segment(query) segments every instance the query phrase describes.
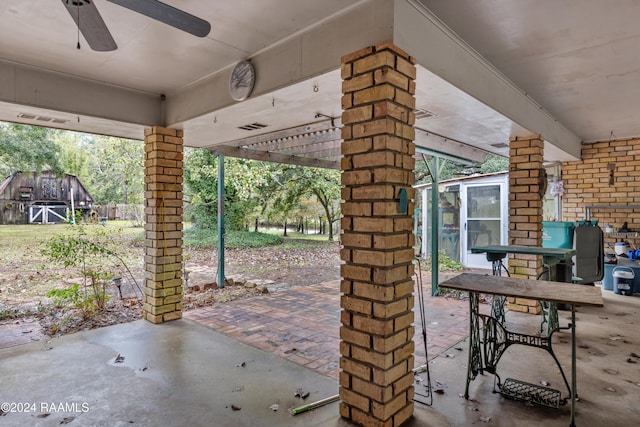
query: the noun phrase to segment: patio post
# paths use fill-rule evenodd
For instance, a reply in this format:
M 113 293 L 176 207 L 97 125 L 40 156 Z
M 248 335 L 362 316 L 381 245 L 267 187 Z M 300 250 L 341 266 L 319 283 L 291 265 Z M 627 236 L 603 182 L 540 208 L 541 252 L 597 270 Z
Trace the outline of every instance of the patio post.
M 218 236 L 218 243 L 217 247 L 218 253 L 218 288 L 224 288 L 225 284 L 225 255 L 224 240 L 225 236 L 224 213 L 224 199 L 225 195 L 224 184 L 224 155 L 218 155 L 218 173 L 217 206 L 218 222 L 217 226 Z
M 433 156 L 431 165 L 429 169 L 432 177 L 431 198 L 431 268 L 432 276 L 431 274 L 432 296 L 436 296 L 438 293 L 439 271 L 439 236 L 440 232 L 439 219 L 440 214 L 439 201 L 439 156 Z
M 384 42 L 342 57 L 343 98 L 342 161 L 342 212 L 341 259 L 346 263 L 341 266 L 341 305 L 340 382 L 340 415 L 356 424 L 366 426 L 400 426 L 413 415 L 414 319 L 413 273 L 414 243 L 413 229 L 415 146 L 414 116 L 416 67 L 414 59 L 391 43 Z
M 512 137 L 510 143 L 509 172 L 509 244 L 514 245 L 541 247 L 542 243 L 543 189 L 546 183 L 546 178 L 544 166 L 544 142 L 539 134 L 525 137 Z M 542 270 L 542 262 L 541 257 L 534 255 L 510 254 L 509 263 L 509 269 L 511 277 L 537 279 Z M 537 301 L 508 298 L 508 310 L 540 314 L 540 308 Z
M 158 127 L 145 129 L 145 282 L 144 318 L 153 323 L 160 323 L 182 317 L 182 232 L 183 228 L 182 221 L 183 144 L 182 131 Z

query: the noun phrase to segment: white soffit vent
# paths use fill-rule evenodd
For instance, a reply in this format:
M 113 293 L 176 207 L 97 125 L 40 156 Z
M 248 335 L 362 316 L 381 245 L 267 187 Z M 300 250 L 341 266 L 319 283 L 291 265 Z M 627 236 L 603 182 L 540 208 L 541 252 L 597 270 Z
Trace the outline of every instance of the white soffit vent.
M 421 119 L 434 117 L 437 115 L 436 114 L 423 108 L 419 107 L 417 107 L 414 111 L 416 121 Z
M 16 116 L 19 118 L 30 120 L 35 120 L 43 122 L 50 122 L 58 124 L 64 124 L 68 122 L 69 120 L 57 118 L 54 118 L 46 116 L 42 116 L 25 113 L 20 113 Z
M 240 129 L 250 131 L 261 129 L 266 127 L 269 125 L 258 123 L 251 123 L 253 124 L 249 124 L 237 127 Z

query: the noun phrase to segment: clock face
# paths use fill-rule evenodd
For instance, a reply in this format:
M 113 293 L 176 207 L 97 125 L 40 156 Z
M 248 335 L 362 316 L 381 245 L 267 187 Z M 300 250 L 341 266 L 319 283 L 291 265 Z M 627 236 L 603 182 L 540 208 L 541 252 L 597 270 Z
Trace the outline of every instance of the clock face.
M 250 62 L 243 60 L 236 65 L 233 70 L 230 79 L 230 94 L 233 99 L 237 101 L 241 101 L 247 99 L 250 95 L 253 89 L 255 82 L 255 71 L 253 66 Z

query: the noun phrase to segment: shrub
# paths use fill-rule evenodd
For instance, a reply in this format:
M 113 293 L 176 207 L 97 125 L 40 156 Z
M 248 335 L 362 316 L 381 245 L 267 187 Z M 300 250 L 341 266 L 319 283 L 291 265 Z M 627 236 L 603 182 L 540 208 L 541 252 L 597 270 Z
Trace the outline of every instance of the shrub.
M 108 266 L 104 266 L 109 258 L 113 257 L 123 262 L 109 244 L 109 237 L 105 231 L 101 229 L 96 230 L 91 234 L 87 233 L 84 225 L 70 225 L 72 233 L 57 234 L 52 236 L 45 244 L 42 253 L 54 262 L 59 263 L 66 267 L 79 267 L 84 280 L 83 286 L 84 292 L 79 291 L 80 285 L 76 284 L 64 289 L 54 289 L 46 295 L 54 299 L 54 303 L 60 307 L 71 305 L 83 309 L 86 315 L 96 310 L 102 310 L 106 308 L 106 304 L 109 298 L 106 288 L 113 276 Z M 88 294 L 87 289 L 91 289 L 92 293 Z
M 465 269 L 464 265 L 448 257 L 443 249 L 438 250 L 438 271 L 461 271 Z M 425 268 L 427 271 L 431 271 L 431 257 L 428 257 L 424 263 Z

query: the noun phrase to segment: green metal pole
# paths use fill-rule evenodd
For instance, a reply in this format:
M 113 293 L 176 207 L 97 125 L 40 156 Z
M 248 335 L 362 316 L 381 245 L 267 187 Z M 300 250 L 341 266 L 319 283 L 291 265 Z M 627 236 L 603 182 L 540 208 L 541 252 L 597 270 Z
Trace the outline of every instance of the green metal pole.
M 218 155 L 218 190 L 217 194 L 218 200 L 218 275 L 218 288 L 224 288 L 225 281 L 224 260 L 225 253 L 224 246 L 224 235 L 225 231 L 224 222 L 224 155 Z
M 439 264 L 438 249 L 439 225 L 438 223 L 439 209 L 438 203 L 439 201 L 439 193 L 438 188 L 439 180 L 438 176 L 439 168 L 439 159 L 437 156 L 433 156 L 432 161 L 432 166 L 430 171 L 432 176 L 431 221 L 431 260 L 432 282 L 432 296 L 436 296 L 438 293 L 438 268 Z

